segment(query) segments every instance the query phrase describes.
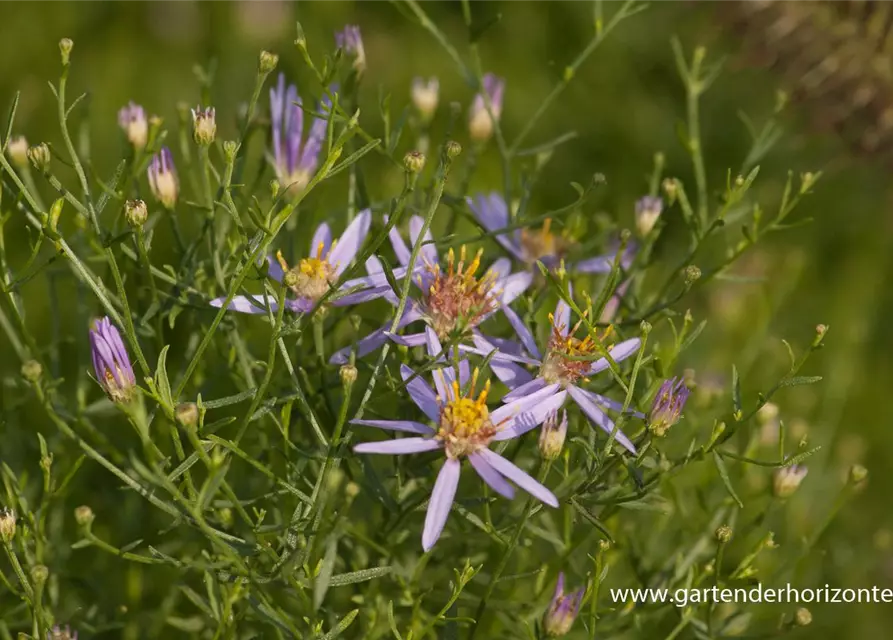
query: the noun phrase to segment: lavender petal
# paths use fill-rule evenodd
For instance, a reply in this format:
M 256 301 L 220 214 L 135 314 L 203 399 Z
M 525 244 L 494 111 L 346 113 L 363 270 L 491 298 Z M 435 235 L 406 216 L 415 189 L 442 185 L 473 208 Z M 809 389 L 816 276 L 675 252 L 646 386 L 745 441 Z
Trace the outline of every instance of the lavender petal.
M 559 503 L 554 494 L 537 481 L 515 465 L 498 454 L 488 449 L 482 449 L 478 451 L 495 470 L 547 505 L 557 508 Z
M 638 351 L 641 341 L 639 338 L 632 338 L 619 343 L 609 348 L 608 352 L 615 362 L 619 362 L 633 355 Z M 607 369 L 609 365 L 606 358 L 601 358 L 592 364 L 590 371 L 590 375 L 601 371 Z
M 356 218 L 350 223 L 340 239 L 332 249 L 328 258 L 329 263 L 334 265 L 336 274 L 340 275 L 354 259 L 367 236 L 371 223 L 371 210 L 367 209 L 358 214 Z
M 431 451 L 441 448 L 442 446 L 438 440 L 431 438 L 413 437 L 375 442 L 362 443 L 355 446 L 353 450 L 358 453 L 393 454 L 395 455 L 417 453 Z
M 402 379 L 406 384 L 406 388 L 412 400 L 425 414 L 431 421 L 438 422 L 440 415 L 440 410 L 434 392 L 429 385 L 410 368 L 406 364 L 401 364 L 400 370 Z M 412 379 L 407 383 L 406 381 Z
M 468 459 L 472 466 L 484 482 L 492 489 L 499 494 L 509 499 L 513 499 L 515 495 L 515 488 L 509 483 L 487 462 L 486 458 L 476 452 L 469 455 Z
M 349 421 L 355 425 L 374 427 L 389 430 L 414 433 L 425 435 L 434 435 L 434 430 L 428 426 L 418 422 L 403 420 L 368 420 L 358 419 Z
M 593 423 L 610 435 L 614 430 L 614 422 L 581 390 L 574 386 L 570 385 L 567 389 L 571 396 L 591 422 Z M 636 454 L 636 448 L 626 435 L 618 430 L 614 439 L 618 442 L 634 455 Z

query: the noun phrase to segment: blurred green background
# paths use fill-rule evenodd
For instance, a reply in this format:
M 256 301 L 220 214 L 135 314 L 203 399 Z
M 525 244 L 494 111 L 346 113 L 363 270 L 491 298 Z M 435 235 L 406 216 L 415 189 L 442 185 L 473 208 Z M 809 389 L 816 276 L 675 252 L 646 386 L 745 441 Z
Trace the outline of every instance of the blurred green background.
M 806 570 L 796 576 L 803 586 L 893 586 L 893 541 L 888 478 L 893 466 L 889 431 L 893 422 L 893 335 L 886 326 L 893 310 L 889 168 L 867 156 L 856 157 L 840 139 L 812 128 L 810 107 L 793 104 L 782 113 L 783 139 L 762 165 L 757 188 L 764 201 L 778 201 L 787 170 L 826 172 L 795 218 L 814 217 L 814 223 L 779 235 L 750 255 L 734 272 L 755 278 L 747 283 L 717 282 L 700 293 L 694 305 L 713 318 L 690 358 L 698 360 L 698 375 L 728 376 L 727 363 L 737 361 L 749 394 L 777 379 L 786 359 L 781 337 L 803 348 L 819 322 L 831 325 L 826 350 L 810 364 L 808 373 L 826 376 L 820 387 L 786 391 L 777 398 L 786 423 L 807 433 L 810 444 L 824 446 L 809 465 L 841 473 L 857 461 L 870 469 L 870 482 L 825 533 Z M 88 90 L 91 152 L 98 175 L 111 175 L 124 147 L 115 122 L 118 108 L 131 99 L 174 124 L 177 102 L 197 103 L 199 96 L 193 64 L 217 64 L 211 100 L 217 107 L 220 139 L 234 137 L 236 109 L 250 94 L 260 48 L 279 53 L 281 69 L 294 79 L 309 78 L 293 45 L 295 20 L 301 21 L 313 54 L 333 49 L 332 34 L 347 22 L 362 26 L 368 69 L 364 79 L 363 124 L 378 132 L 377 86 L 387 87 L 395 110 L 407 104 L 412 76 L 439 76 L 441 83 L 441 121 L 448 101 L 468 105 L 473 93 L 432 38 L 390 4 L 374 2 L 77 2 L 3 3 L 0 9 L 0 102 L 4 110 L 16 90 L 22 91 L 15 131 L 33 143 L 45 140 L 60 145 L 53 97 L 47 83 L 59 74 L 58 39 L 65 36 L 75 40 L 70 98 Z M 769 68 L 751 64 L 743 37 L 724 19 L 725 3 L 660 2 L 621 25 L 583 67 L 527 143 L 545 142 L 572 127 L 580 136 L 556 150 L 534 192 L 533 210 L 555 209 L 575 198 L 569 182 L 586 183 L 596 171 L 608 178 L 591 213 L 600 212 L 630 227 L 634 200 L 645 192 L 655 150 L 667 154 L 667 172 L 691 184 L 690 163 L 677 137 L 676 122 L 684 116 L 684 97 L 669 43 L 677 35 L 687 51 L 704 44 L 712 60 L 727 56 L 725 70 L 702 101 L 702 128 L 709 181 L 718 193 L 730 168 L 734 176 L 750 145 L 739 111 L 761 124 L 772 115 L 781 78 Z M 475 21 L 502 14 L 480 42 L 485 68 L 508 79 L 502 127 L 512 138 L 592 35 L 593 9 L 588 2 L 474 2 Z M 888 638 L 893 619 L 889 604 L 813 605 L 814 622 L 803 638 Z M 50 309 L 36 282 L 25 294 L 34 334 L 49 338 L 54 322 L 71 341 L 83 331 L 64 310 Z M 425 8 L 463 53 L 466 36 L 459 3 L 425 2 Z M 473 184 L 480 189 L 500 188 L 499 158 L 492 152 L 483 159 Z M 400 175 L 370 166 L 373 198 L 390 196 Z M 797 499 L 809 503 L 828 501 L 830 490 L 808 479 Z M 0 336 L 0 372 L 17 377 L 19 367 L 4 336 Z M 24 234 L 11 227 L 7 231 L 13 266 L 24 260 Z M 15 469 L 24 468 L 25 447 L 2 447 L 0 457 Z M 98 487 L 112 501 L 117 493 Z M 326 197 L 343 206 L 338 193 Z M 101 567 L 115 566 L 103 557 Z

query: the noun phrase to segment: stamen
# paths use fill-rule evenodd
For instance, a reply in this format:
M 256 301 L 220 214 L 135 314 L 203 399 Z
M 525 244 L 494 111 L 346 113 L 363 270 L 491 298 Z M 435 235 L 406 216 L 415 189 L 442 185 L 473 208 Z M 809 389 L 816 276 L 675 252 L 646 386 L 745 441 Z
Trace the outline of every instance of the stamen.
M 278 250 L 276 254 L 277 261 L 284 272 L 288 272 L 290 268 L 286 260 L 285 260 L 281 250 Z

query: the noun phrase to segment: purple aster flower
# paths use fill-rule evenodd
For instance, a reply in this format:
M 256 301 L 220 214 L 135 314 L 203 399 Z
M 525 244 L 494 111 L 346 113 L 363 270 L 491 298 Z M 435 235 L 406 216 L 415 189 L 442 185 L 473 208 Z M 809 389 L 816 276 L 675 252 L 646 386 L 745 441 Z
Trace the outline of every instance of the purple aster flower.
M 483 91 L 489 98 L 492 115 L 488 112 L 483 93 L 476 94 L 469 112 L 469 119 L 468 126 L 471 139 L 477 142 L 485 142 L 492 136 L 494 128 L 493 119 L 499 120 L 502 111 L 505 80 L 489 72 L 483 78 Z
M 271 256 L 267 258 L 270 277 L 284 284 L 291 290 L 295 297 L 286 301 L 286 310 L 305 313 L 310 311 L 354 260 L 368 233 L 371 222 L 371 211 L 367 209 L 361 212 L 348 226 L 341 238 L 333 242 L 329 226 L 326 222 L 318 226 L 312 239 L 308 257 L 301 259 L 298 264 L 290 268 L 279 251 L 274 262 Z M 392 291 L 382 276 L 357 278 L 343 282 L 331 304 L 337 306 L 353 305 L 383 296 Z M 275 312 L 279 306 L 271 299 L 266 302 L 263 295 L 235 296 L 227 308 L 241 313 L 265 314 L 268 307 Z M 220 307 L 225 301 L 225 296 L 211 301 L 211 306 Z M 394 276 L 403 277 L 404 271 L 399 269 Z
M 481 250 L 469 261 L 465 247 L 461 247 L 457 261 L 455 252 L 451 248 L 442 269 L 430 230 L 425 236 L 418 263 L 413 268 L 413 280 L 421 294 L 408 305 L 398 324 L 398 330 L 418 320 L 424 320 L 442 340 L 452 336 L 467 337 L 479 324 L 499 310 L 505 308 L 532 283 L 532 275 L 528 272 L 510 273 L 510 261 L 504 258 L 498 260 L 483 274 L 479 276 Z M 402 336 L 388 332 L 390 323 L 358 342 L 357 355 L 361 357 L 381 346 L 388 338 L 404 346 L 419 346 L 425 343 L 425 334 L 421 333 Z M 408 270 L 411 252 L 397 230 L 391 229 L 390 239 L 398 260 L 403 268 L 402 275 Z M 416 245 L 424 220 L 414 215 L 409 224 L 411 242 Z M 370 275 L 379 282 L 381 266 L 375 258 L 366 262 Z M 333 355 L 331 362 L 341 364 L 347 361 L 351 348 L 346 348 Z M 397 307 L 397 297 L 391 292 L 383 297 Z
M 179 193 L 179 184 L 177 174 L 170 149 L 165 146 L 153 157 L 148 169 L 148 177 L 151 191 L 155 197 L 166 209 L 174 209 Z
M 665 435 L 669 428 L 676 424 L 681 417 L 683 409 L 689 395 L 689 390 L 683 379 L 674 377 L 664 381 L 659 389 L 652 406 L 650 417 L 650 428 L 656 436 L 661 437 Z
M 127 106 L 121 108 L 118 113 L 118 123 L 122 130 L 124 130 L 129 142 L 137 149 L 141 149 L 145 147 L 147 143 L 148 133 L 148 121 L 143 107 L 131 101 Z
M 570 245 L 568 240 L 551 232 L 551 219 L 546 219 L 540 230 L 517 229 L 504 231 L 510 224 L 508 208 L 504 198 L 495 191 L 488 194 L 478 194 L 474 197 L 466 197 L 467 204 L 481 225 L 489 232 L 496 232 L 496 240 L 516 259 L 532 267 L 538 260 L 551 269 L 558 266 Z M 616 254 L 616 250 L 612 253 L 583 260 L 575 264 L 565 265 L 567 272 L 588 273 L 607 273 L 611 271 Z
M 795 464 L 788 466 L 782 467 L 776 470 L 773 480 L 773 487 L 775 495 L 780 498 L 786 498 L 792 495 L 799 487 L 801 483 L 808 473 L 807 467 Z
M 281 184 L 294 194 L 304 189 L 309 182 L 318 164 L 319 156 L 326 136 L 327 122 L 325 118 L 315 118 L 311 127 L 306 141 L 302 141 L 304 113 L 301 107 L 301 101 L 295 85 L 286 86 L 284 74 L 279 74 L 278 85 L 270 90 L 273 157 L 277 177 Z M 331 105 L 325 99 L 320 106 L 320 112 L 324 113 Z
M 353 420 L 352 424 L 412 433 L 414 437 L 359 444 L 354 447 L 356 453 L 404 454 L 442 450 L 447 458 L 439 473 L 429 502 L 422 539 L 423 550 L 429 551 L 441 535 L 454 499 L 458 483 L 462 458 L 466 458 L 483 481 L 495 492 L 509 499 L 514 498 L 515 488 L 509 480 L 546 504 L 557 508 L 558 500 L 548 489 L 512 463 L 488 448 L 491 442 L 515 438 L 538 426 L 558 405 L 554 397 L 547 399 L 545 394 L 506 404 L 491 412 L 486 404 L 490 385 L 488 381 L 476 397 L 477 370 L 472 375 L 468 393 L 464 396 L 460 390 L 468 381 L 467 363 L 462 362 L 458 372 L 451 366 L 435 370 L 432 376 L 436 392 L 408 366 L 401 364 L 401 374 L 411 398 L 433 426 L 421 422 L 404 420 Z M 434 331 L 428 326 L 425 335 L 429 355 L 441 354 L 442 347 Z
M 635 220 L 639 233 L 643 236 L 647 236 L 654 227 L 663 209 L 663 202 L 660 197 L 652 196 L 644 196 L 637 201 L 635 205 Z
M 424 121 L 429 121 L 433 116 L 437 108 L 439 100 L 439 80 L 435 77 L 431 77 L 427 81 L 417 76 L 413 81 L 411 91 L 412 102 Z
M 118 330 L 111 322 L 107 316 L 95 321 L 89 333 L 91 346 L 91 355 L 96 378 L 110 399 L 115 402 L 124 402 L 131 399 L 135 388 L 135 378 L 132 366 L 125 346 Z
M 358 74 L 362 74 L 366 66 L 366 61 L 365 52 L 359 26 L 353 25 L 346 25 L 343 30 L 335 33 L 336 44 L 345 54 L 353 59 L 353 66 Z
M 597 343 L 588 335 L 581 340 L 575 337 L 579 324 L 569 329 L 570 307 L 560 300 L 554 314 L 550 316 L 552 331 L 545 349 L 541 353 L 531 332 L 512 309 L 504 307 L 503 311 L 520 339 L 520 343 L 509 340 L 489 340 L 477 332 L 474 336 L 475 347 L 466 350 L 485 356 L 497 350 L 490 362 L 491 370 L 512 390 L 503 398 L 503 402 L 512 402 L 541 392 L 559 399 L 561 405 L 568 395 L 576 403 L 591 422 L 610 434 L 614 432 L 614 422 L 605 414 L 605 410 L 622 411 L 622 404 L 604 396 L 584 389 L 579 385 L 591 376 L 609 368 L 608 360 L 603 357 L 596 360 L 579 358 L 598 354 Z M 639 350 L 640 338 L 632 338 L 610 347 L 607 351 L 616 362 L 626 359 Z M 617 430 L 616 439 L 631 453 L 636 454 L 636 448 L 626 435 Z M 517 363 L 539 367 L 535 377 Z M 631 410 L 633 415 L 644 419 L 644 414 Z
M 47 632 L 47 640 L 78 640 L 78 635 L 77 631 L 71 631 L 70 627 L 67 624 L 64 629 L 57 625 Z
M 564 574 L 560 572 L 552 600 L 544 618 L 543 625 L 546 635 L 552 637 L 558 637 L 566 635 L 570 630 L 578 614 L 586 588 L 582 587 L 576 591 L 568 593 L 564 593 Z

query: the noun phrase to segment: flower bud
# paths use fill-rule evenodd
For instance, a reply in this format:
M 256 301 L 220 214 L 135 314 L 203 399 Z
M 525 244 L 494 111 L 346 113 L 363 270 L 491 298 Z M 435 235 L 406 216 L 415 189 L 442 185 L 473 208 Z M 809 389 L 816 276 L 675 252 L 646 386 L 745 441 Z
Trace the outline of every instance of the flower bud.
M 564 589 L 564 574 L 560 573 L 553 598 L 543 620 L 543 629 L 548 637 L 558 637 L 566 635 L 570 630 L 578 614 L 580 605 L 586 588 L 581 588 L 577 591 L 565 594 Z
M 35 383 L 39 380 L 42 374 L 42 365 L 37 361 L 32 359 L 26 361 L 21 368 L 21 374 L 23 378 L 29 382 Z
M 28 143 L 24 136 L 18 136 L 9 140 L 7 147 L 7 153 L 13 165 L 18 168 L 26 168 L 28 161 Z
M 40 144 L 30 147 L 27 152 L 27 157 L 31 162 L 39 171 L 44 172 L 48 170 L 51 160 L 51 155 L 49 147 L 46 143 L 40 143 Z
M 779 414 L 779 408 L 775 403 L 767 402 L 758 410 L 756 416 L 758 424 L 762 425 L 775 423 L 777 421 Z
M 149 124 L 143 107 L 131 101 L 127 106 L 121 108 L 118 113 L 118 122 L 120 127 L 125 133 L 129 142 L 138 150 L 145 148 L 148 138 L 149 128 Z
M 228 163 L 233 162 L 239 149 L 239 143 L 233 140 L 228 140 L 223 143 L 223 147 L 224 155 Z
M 135 375 L 126 348 L 119 332 L 108 317 L 104 317 L 95 321 L 89 333 L 94 371 L 97 380 L 111 401 L 118 403 L 123 403 L 131 400 L 136 388 Z
M 661 184 L 662 189 L 667 197 L 670 205 L 674 203 L 678 194 L 678 181 L 674 178 L 665 178 Z
M 716 540 L 722 544 L 726 544 L 730 541 L 733 534 L 733 531 L 731 527 L 727 525 L 722 525 L 715 530 L 715 536 Z
M 49 572 L 47 567 L 42 564 L 36 564 L 30 570 L 31 580 L 38 589 L 42 588 L 48 577 Z
M 59 47 L 63 66 L 69 65 L 70 59 L 70 54 L 73 48 L 73 41 L 69 38 L 62 38 L 59 42 Z
M 862 482 L 866 479 L 868 474 L 868 470 L 864 466 L 860 464 L 853 464 L 849 471 L 849 481 L 853 484 L 858 484 Z
M 599 551 L 603 553 L 608 551 L 611 547 L 610 541 L 606 539 L 599 539 L 598 545 Z
M 86 527 L 91 525 L 95 518 L 95 514 L 89 506 L 85 505 L 81 505 L 74 510 L 74 516 L 78 525 Z
M 196 403 L 181 403 L 176 406 L 175 411 L 175 418 L 178 423 L 184 427 L 189 428 L 195 428 L 199 421 L 200 413 Z
M 342 31 L 335 34 L 336 43 L 338 47 L 342 49 L 347 56 L 353 59 L 353 67 L 359 76 L 362 74 L 366 67 L 366 58 L 362 39 L 359 27 L 355 25 L 346 25 Z
M 212 107 L 208 107 L 202 110 L 201 106 L 197 106 L 196 109 L 192 109 L 194 139 L 196 143 L 203 146 L 207 146 L 213 143 L 216 137 L 216 132 L 217 128 L 216 121 L 216 110 Z
M 16 523 L 17 519 L 14 511 L 6 507 L 0 509 L 0 541 L 6 544 L 11 543 L 15 536 L 16 532 Z
M 409 173 L 420 173 L 423 169 L 425 164 L 426 158 L 424 154 L 418 151 L 411 151 L 406 153 L 403 163 L 405 170 Z
M 439 100 L 439 82 L 436 77 L 432 77 L 426 81 L 418 77 L 413 80 L 411 91 L 412 101 L 423 121 L 427 122 L 431 120 L 437 108 Z
M 774 494 L 780 498 L 786 498 L 792 495 L 797 490 L 801 483 L 808 473 L 808 469 L 804 466 L 794 464 L 789 466 L 783 467 L 776 470 L 773 480 L 773 486 Z
M 445 145 L 445 150 L 447 155 L 449 159 L 454 159 L 460 155 L 462 151 L 461 145 L 457 141 L 449 140 Z
M 649 421 L 649 427 L 655 436 L 663 437 L 671 427 L 677 423 L 682 416 L 682 411 L 690 393 L 684 381 L 675 377 L 664 381 L 659 389 L 652 406 Z
M 273 71 L 278 64 L 279 59 L 278 55 L 264 50 L 259 54 L 259 69 L 260 73 L 267 74 Z
M 146 203 L 140 199 L 128 200 L 125 204 L 125 218 L 130 225 L 138 228 L 143 226 L 147 220 L 148 214 Z
M 653 196 L 644 196 L 637 201 L 635 207 L 635 222 L 640 235 L 644 237 L 648 235 L 654 227 L 658 219 L 662 212 L 663 202 L 661 198 Z
M 171 152 L 168 147 L 162 147 L 160 151 L 154 156 L 148 169 L 149 184 L 154 196 L 166 209 L 174 209 L 179 193 L 179 183 Z
M 347 386 L 351 385 L 356 381 L 358 373 L 357 368 L 349 363 L 344 365 L 339 368 L 339 374 L 343 385 Z
M 685 268 L 684 273 L 684 280 L 687 285 L 691 285 L 698 280 L 699 280 L 702 274 L 700 268 L 695 265 L 690 265 Z
M 494 120 L 499 120 L 502 111 L 505 80 L 489 73 L 484 76 L 482 86 L 482 92 L 476 95 L 469 112 L 468 128 L 471 139 L 478 143 L 486 142 L 492 136 L 495 126 Z M 490 110 L 488 111 L 484 93 L 489 98 Z
M 63 628 L 57 625 L 47 632 L 47 640 L 78 640 L 78 635 L 76 631 L 72 632 L 69 626 L 67 625 Z
M 547 417 L 540 431 L 539 444 L 539 448 L 542 455 L 546 460 L 555 460 L 560 454 L 563 448 L 567 432 L 567 413 L 563 410 L 561 420 L 559 421 L 557 412 L 554 412 Z
M 804 627 L 809 626 L 812 622 L 812 615 L 809 609 L 804 607 L 801 607 L 796 610 L 794 617 L 794 622 L 796 626 Z

